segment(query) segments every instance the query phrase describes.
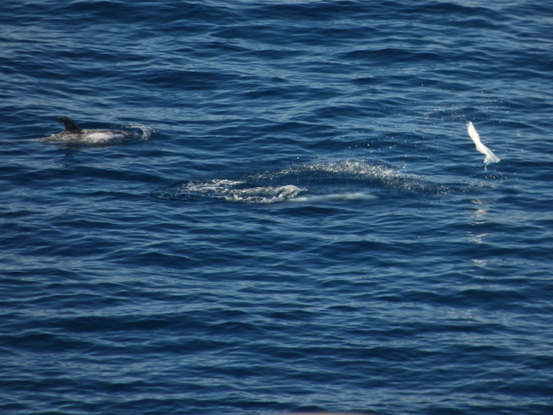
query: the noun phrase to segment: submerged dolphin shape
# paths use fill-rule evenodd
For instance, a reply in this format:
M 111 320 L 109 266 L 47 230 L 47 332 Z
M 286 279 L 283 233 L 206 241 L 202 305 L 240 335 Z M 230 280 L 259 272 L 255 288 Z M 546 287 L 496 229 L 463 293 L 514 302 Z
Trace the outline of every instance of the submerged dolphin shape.
M 136 133 L 130 131 L 114 130 L 90 129 L 80 129 L 73 121 L 66 117 L 57 117 L 57 120 L 63 122 L 65 127 L 64 131 L 46 137 L 46 140 L 51 141 L 55 141 L 69 143 L 77 143 L 103 145 L 118 144 L 131 139 L 136 136 Z

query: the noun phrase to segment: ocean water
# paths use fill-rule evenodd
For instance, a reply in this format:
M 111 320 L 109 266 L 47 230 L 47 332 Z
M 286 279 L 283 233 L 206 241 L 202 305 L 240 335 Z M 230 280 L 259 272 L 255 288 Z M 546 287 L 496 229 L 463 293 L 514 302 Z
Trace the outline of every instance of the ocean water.
M 41 1 L 3 0 L 0 9 L 0 413 L 18 415 L 149 414 L 274 414 L 296 411 L 360 411 L 388 415 L 547 415 L 553 413 L 553 99 L 553 5 L 544 1 L 364 0 Z M 140 130 L 140 138 L 116 146 L 50 142 L 43 138 L 64 129 L 56 116 L 67 116 L 85 129 Z M 472 121 L 484 142 L 502 161 L 486 165 L 466 132 L 466 122 Z

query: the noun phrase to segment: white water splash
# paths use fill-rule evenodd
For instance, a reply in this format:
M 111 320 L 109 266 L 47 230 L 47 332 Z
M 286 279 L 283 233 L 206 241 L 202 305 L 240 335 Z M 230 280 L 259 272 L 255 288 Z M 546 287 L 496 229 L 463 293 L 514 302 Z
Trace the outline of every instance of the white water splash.
M 484 162 L 486 165 L 490 163 L 496 163 L 500 161 L 500 159 L 486 146 L 481 142 L 480 137 L 474 126 L 472 122 L 469 121 L 467 124 L 467 130 L 470 137 L 474 143 L 476 147 L 477 151 L 485 155 Z
M 285 202 L 314 203 L 359 201 L 377 199 L 382 189 L 387 189 L 418 193 L 447 194 L 452 190 L 448 187 L 426 181 L 417 175 L 407 174 L 401 170 L 377 164 L 370 164 L 360 161 L 339 161 L 337 162 L 319 162 L 290 167 L 280 170 L 262 172 L 247 176 L 240 180 L 222 179 L 213 179 L 205 181 L 192 181 L 178 187 L 170 196 L 186 200 L 192 200 L 198 198 L 209 198 L 248 204 L 267 204 Z
M 268 186 L 252 186 L 243 181 L 230 180 L 226 179 L 215 179 L 205 182 L 192 182 L 184 184 L 179 190 L 176 195 L 177 197 L 181 195 L 202 195 L 207 197 L 220 198 L 229 201 L 251 204 L 266 204 L 282 202 L 293 198 L 303 190 L 294 185 Z
M 141 131 L 141 135 L 139 139 L 139 141 L 145 141 L 149 139 L 153 131 L 154 130 L 150 127 L 145 126 L 140 124 L 130 124 L 125 126 L 125 128 L 130 128 L 137 129 Z

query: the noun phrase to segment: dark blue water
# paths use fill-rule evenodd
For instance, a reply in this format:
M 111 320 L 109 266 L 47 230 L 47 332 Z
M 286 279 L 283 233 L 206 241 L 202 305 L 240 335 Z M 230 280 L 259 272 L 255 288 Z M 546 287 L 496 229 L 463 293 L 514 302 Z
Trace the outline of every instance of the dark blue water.
M 366 411 L 390 415 L 547 415 L 553 413 L 553 154 L 553 6 L 544 1 L 272 1 L 44 1 L 4 0 L 0 6 L 0 411 L 4 414 L 210 414 L 270 414 L 299 410 Z M 120 145 L 96 146 L 47 142 L 42 137 L 62 130 L 59 115 L 70 117 L 83 128 L 142 129 L 141 139 Z M 502 161 L 486 165 L 466 132 L 466 122 L 473 121 L 483 141 Z

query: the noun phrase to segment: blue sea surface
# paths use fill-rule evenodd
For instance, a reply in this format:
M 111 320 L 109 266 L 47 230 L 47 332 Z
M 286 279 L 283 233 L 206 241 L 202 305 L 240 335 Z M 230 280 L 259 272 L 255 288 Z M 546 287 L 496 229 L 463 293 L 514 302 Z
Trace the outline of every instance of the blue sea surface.
M 300 0 L 104 1 L 3 0 L 0 11 L 0 413 L 14 415 L 167 415 L 268 415 L 296 411 L 353 411 L 392 415 L 551 415 L 553 404 L 553 3 L 533 0 L 487 2 L 475 0 Z M 84 129 L 140 130 L 140 139 L 114 145 L 51 142 L 47 137 L 64 129 L 56 116 L 67 116 Z M 471 120 L 483 141 L 502 161 L 486 164 L 466 131 Z

